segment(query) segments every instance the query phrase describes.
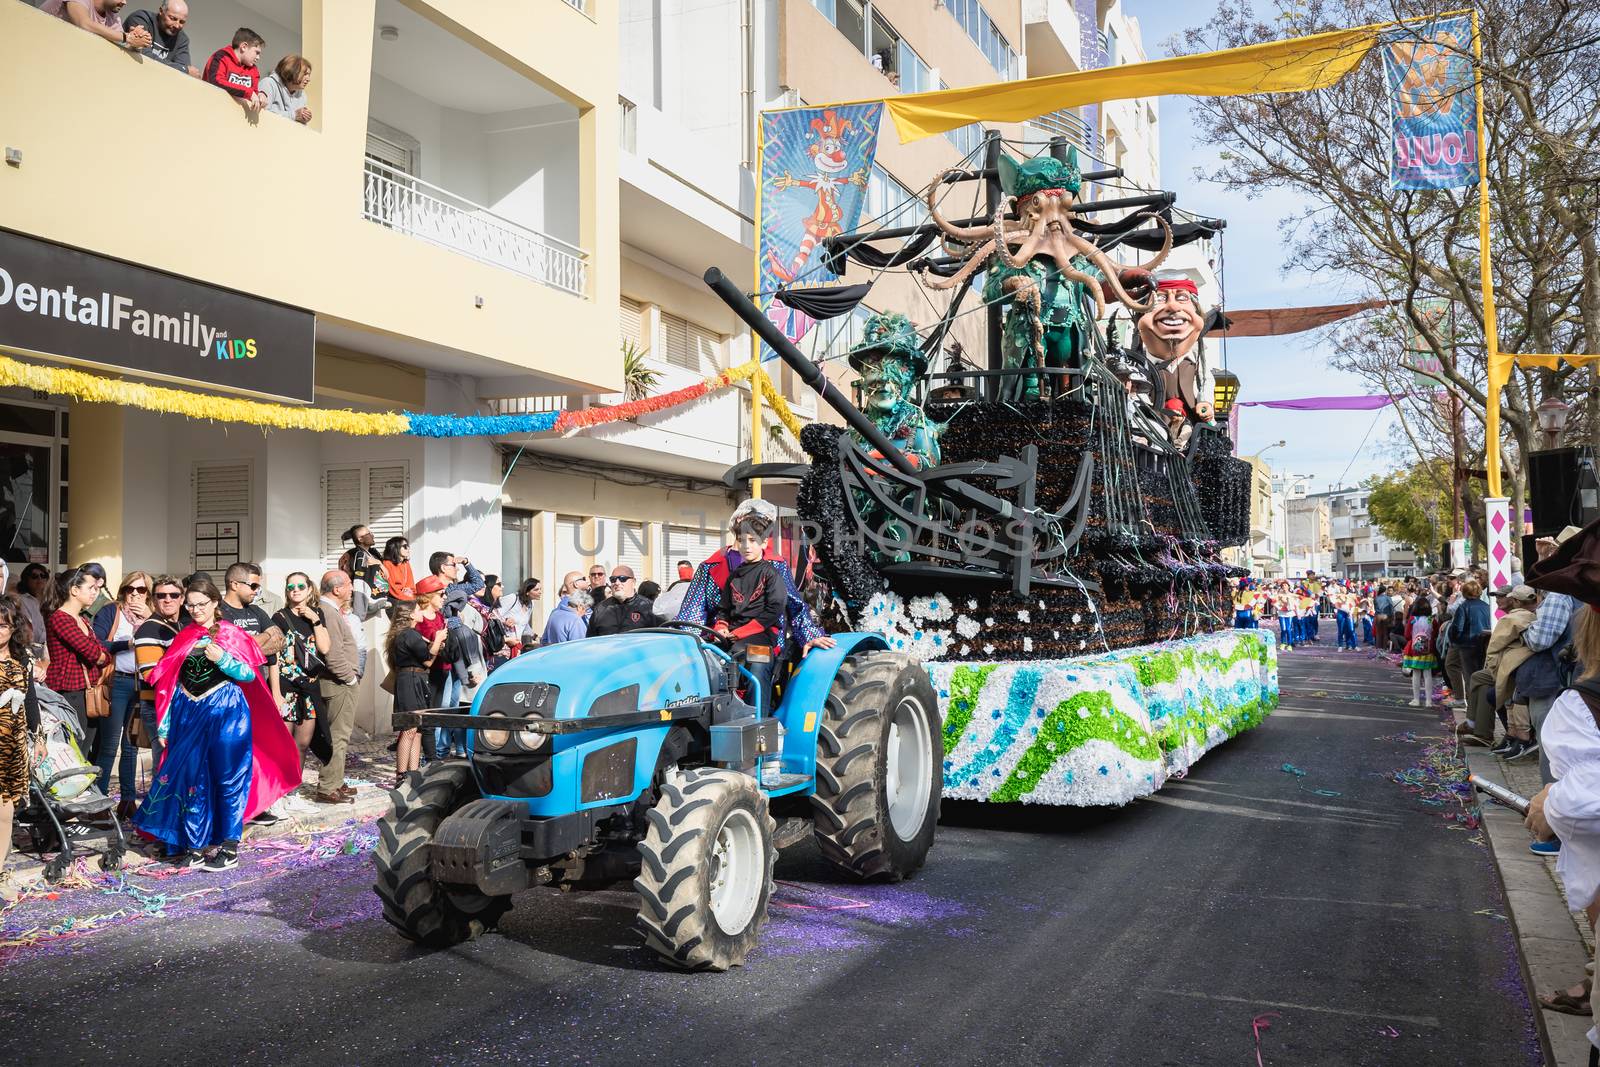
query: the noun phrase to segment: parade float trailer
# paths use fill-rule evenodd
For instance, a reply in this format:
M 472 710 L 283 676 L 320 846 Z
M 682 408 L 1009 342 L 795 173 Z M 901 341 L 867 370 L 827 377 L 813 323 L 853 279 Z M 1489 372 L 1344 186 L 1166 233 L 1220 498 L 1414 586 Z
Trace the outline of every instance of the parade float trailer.
M 1231 568 L 1219 550 L 1247 542 L 1251 467 L 1237 459 L 1208 402 L 1203 336 L 1222 316 L 1201 312 L 1193 283 L 1153 273 L 1174 243 L 1216 233 L 1218 219 L 1173 223 L 1171 192 L 1078 202 L 1084 182 L 1120 176 L 1118 171 L 1081 173 L 1075 151 L 1059 140 L 1033 159 L 1013 159 L 990 137 L 982 166 L 939 174 L 927 191 L 928 223 L 834 235 L 820 242 L 823 255 L 870 265 L 903 265 L 953 294 L 938 324 L 919 332 L 901 315 L 873 315 L 849 356 L 860 405 L 847 398 L 750 297 L 714 268 L 706 283 L 845 423 L 809 425 L 800 438 L 810 464 L 743 464 L 729 472 L 729 483 L 793 479 L 803 529 L 851 623 L 925 662 L 942 707 L 946 797 L 1068 805 L 1116 805 L 1153 792 L 1222 741 L 1260 724 L 1278 703 L 1276 645 L 1268 631 L 1231 629 Z M 987 365 L 929 372 L 952 323 L 975 294 L 987 319 Z M 990 215 L 952 222 L 939 213 L 940 191 L 962 182 L 984 182 Z M 1103 326 L 1106 300 L 1122 305 L 1138 325 L 1134 343 L 1124 351 Z M 1119 244 L 1156 250 L 1145 269 L 1120 268 L 1104 254 Z M 817 315 L 831 308 L 799 289 L 782 295 Z M 1114 223 L 1092 223 L 1083 216 L 1120 209 L 1130 213 Z

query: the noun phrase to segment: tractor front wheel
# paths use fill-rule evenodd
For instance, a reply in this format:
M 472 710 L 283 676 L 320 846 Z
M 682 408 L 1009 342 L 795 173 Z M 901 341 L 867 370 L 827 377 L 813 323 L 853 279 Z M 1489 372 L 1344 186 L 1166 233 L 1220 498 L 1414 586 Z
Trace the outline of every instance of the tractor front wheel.
M 767 799 L 751 775 L 725 770 L 686 771 L 679 780 L 663 784 L 657 804 L 647 813 L 648 831 L 639 848 L 642 864 L 635 886 L 641 900 L 636 923 L 649 947 L 674 966 L 688 970 L 723 971 L 742 964 L 756 944 L 773 888 L 775 822 L 768 813 Z
M 900 653 L 872 651 L 853 654 L 842 664 L 827 697 L 818 735 L 816 789 L 812 799 L 815 834 L 822 855 L 835 866 L 860 878 L 899 881 L 921 868 L 932 845 L 942 792 L 942 726 L 936 698 L 927 673 L 918 662 Z
M 399 786 L 390 792 L 392 808 L 377 824 L 378 840 L 372 856 L 377 875 L 374 889 L 382 901 L 384 918 L 408 938 L 431 947 L 446 947 L 473 939 L 495 926 L 511 905 L 510 897 L 486 895 L 468 886 L 444 886 L 433 879 L 430 867 L 431 843 L 438 826 L 452 812 L 478 795 L 468 764 L 461 762 L 434 762 L 423 771 L 407 774 Z

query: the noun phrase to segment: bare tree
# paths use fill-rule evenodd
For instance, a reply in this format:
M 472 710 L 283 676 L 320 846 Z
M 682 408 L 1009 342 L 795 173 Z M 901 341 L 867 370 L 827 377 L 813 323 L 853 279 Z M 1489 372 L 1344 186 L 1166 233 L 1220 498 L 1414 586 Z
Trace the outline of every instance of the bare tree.
M 1197 135 L 1221 147 L 1223 164 L 1210 178 L 1252 196 L 1268 188 L 1290 188 L 1314 205 L 1284 223 L 1286 266 L 1338 277 L 1368 297 L 1389 299 L 1396 312 L 1330 330 L 1339 352 L 1334 361 L 1398 396 L 1415 389 L 1403 364 L 1408 332 L 1441 363 L 1436 379 L 1459 400 L 1467 418 L 1463 445 L 1453 463 L 1500 462 L 1519 530 L 1525 491 L 1525 457 L 1536 445 L 1535 408 L 1546 396 L 1588 397 L 1587 410 L 1569 428 L 1600 435 L 1593 371 L 1569 367 L 1518 369 L 1502 396 L 1501 420 L 1507 436 L 1485 455 L 1484 420 L 1487 403 L 1476 189 L 1399 191 L 1389 189 L 1390 112 L 1378 49 L 1337 85 L 1318 92 L 1196 99 Z M 1488 0 L 1480 9 L 1488 185 L 1493 211 L 1491 239 L 1500 349 L 1512 353 L 1584 353 L 1600 351 L 1600 249 L 1595 236 L 1600 127 L 1600 11 L 1577 0 Z M 1183 36 L 1183 51 L 1198 52 L 1347 27 L 1442 13 L 1457 5 L 1366 0 L 1306 0 L 1267 23 L 1238 0 L 1224 0 L 1213 19 Z M 1437 458 L 1440 438 L 1423 401 L 1407 398 L 1402 409 L 1418 427 L 1406 430 L 1421 462 Z M 1419 310 L 1424 297 L 1446 297 L 1456 309 L 1457 336 L 1443 336 Z

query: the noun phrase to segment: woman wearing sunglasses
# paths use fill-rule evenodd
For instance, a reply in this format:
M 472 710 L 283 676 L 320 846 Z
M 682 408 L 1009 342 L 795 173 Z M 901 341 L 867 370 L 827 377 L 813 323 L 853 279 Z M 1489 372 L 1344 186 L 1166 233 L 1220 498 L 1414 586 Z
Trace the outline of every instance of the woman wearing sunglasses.
M 100 725 L 94 759 L 99 771 L 98 788 L 108 796 L 112 765 L 117 762 L 120 795 L 118 817 L 130 818 L 136 805 L 138 751 L 129 734 L 129 726 L 138 710 L 138 681 L 134 643 L 136 632 L 150 616 L 151 576 L 138 570 L 127 573 L 119 586 L 116 600 L 100 609 L 93 621 L 94 633 L 112 659 L 113 673 L 110 714 Z
M 178 866 L 225 870 L 237 866 L 238 845 L 245 822 L 300 785 L 300 758 L 267 685 L 265 656 L 247 632 L 219 617 L 220 593 L 210 581 L 194 581 L 185 588 L 185 605 L 192 621 L 179 634 L 150 675 L 156 689 L 157 732 L 166 745 L 151 788 L 133 820 L 138 828 L 163 842 Z
M 330 638 L 323 615 L 318 605 L 319 598 L 309 576 L 301 571 L 287 575 L 284 594 L 285 606 L 273 615 L 273 621 L 285 634 L 286 646 L 278 658 L 279 686 L 282 696 L 283 719 L 292 731 L 298 747 L 303 752 L 311 742 L 317 718 L 326 711 L 319 685 L 330 644 Z
M 152 753 L 152 767 L 160 761 L 162 743 L 156 735 L 155 693 L 150 674 L 185 624 L 182 617 L 183 585 L 176 576 L 161 575 L 153 580 L 151 598 L 152 614 L 135 632 L 133 644 L 136 670 L 140 681 L 140 714 Z

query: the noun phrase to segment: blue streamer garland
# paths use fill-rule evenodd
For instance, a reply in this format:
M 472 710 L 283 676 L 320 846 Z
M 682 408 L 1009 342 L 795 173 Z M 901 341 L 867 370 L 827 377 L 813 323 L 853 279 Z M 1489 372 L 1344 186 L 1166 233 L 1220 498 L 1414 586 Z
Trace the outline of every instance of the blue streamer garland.
M 468 436 L 491 436 L 518 433 L 539 433 L 551 430 L 560 416 L 560 411 L 484 416 L 462 416 L 407 412 L 403 415 L 409 420 L 409 434 L 437 438 Z

